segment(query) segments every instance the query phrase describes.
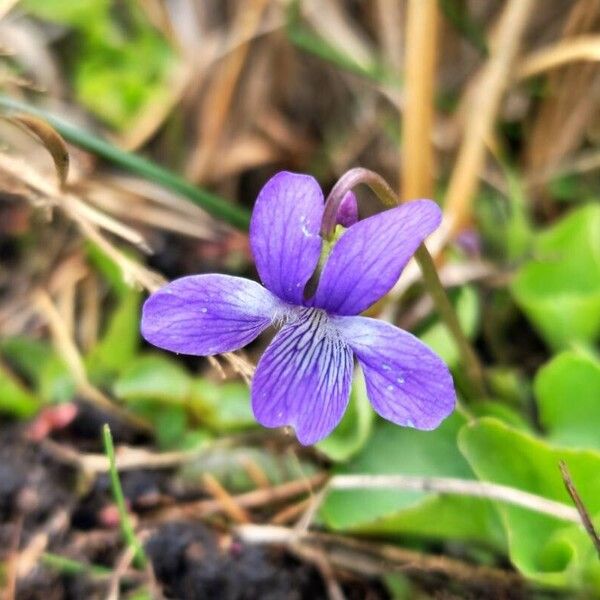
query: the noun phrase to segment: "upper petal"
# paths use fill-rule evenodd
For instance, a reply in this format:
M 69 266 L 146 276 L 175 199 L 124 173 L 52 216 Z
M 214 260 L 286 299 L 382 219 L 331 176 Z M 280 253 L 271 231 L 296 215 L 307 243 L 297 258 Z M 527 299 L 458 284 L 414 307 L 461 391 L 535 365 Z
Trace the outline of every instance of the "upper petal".
M 326 313 L 312 309 L 303 309 L 298 320 L 283 327 L 260 359 L 252 384 L 252 404 L 255 417 L 265 427 L 277 427 L 288 425 L 294 427 L 299 441 L 305 445 L 313 444 L 327 436 L 340 421 L 347 406 L 350 392 L 353 363 L 352 352 L 329 322 Z
M 270 179 L 262 189 L 254 206 L 250 227 L 250 241 L 258 272 L 262 281 L 266 287 L 280 298 L 288 302 L 301 305 L 305 286 L 316 268 L 320 256 L 322 241 L 319 233 L 324 206 L 323 194 L 316 180 L 311 176 L 286 172 L 280 172 Z
M 425 238 L 437 228 L 441 221 L 441 212 L 436 203 L 430 200 L 416 200 L 388 210 L 358 222 L 347 230 L 335 245 L 325 264 L 312 304 L 334 314 L 353 315 L 362 312 L 388 292 L 398 279 L 405 265 Z
M 436 428 L 455 408 L 456 398 L 452 377 L 447 367 L 440 357 L 413 335 L 385 322 L 365 317 L 333 317 L 332 321 L 339 329 L 355 353 L 364 371 L 368 397 L 377 413 L 396 424 L 427 430 Z
M 238 277 L 214 274 L 185 277 L 175 280 L 151 295 L 144 304 L 141 327 L 142 336 L 152 344 L 164 349 L 185 354 L 205 356 L 236 350 L 251 342 L 270 324 L 279 311 L 284 310 L 283 304 L 267 290 L 256 282 Z

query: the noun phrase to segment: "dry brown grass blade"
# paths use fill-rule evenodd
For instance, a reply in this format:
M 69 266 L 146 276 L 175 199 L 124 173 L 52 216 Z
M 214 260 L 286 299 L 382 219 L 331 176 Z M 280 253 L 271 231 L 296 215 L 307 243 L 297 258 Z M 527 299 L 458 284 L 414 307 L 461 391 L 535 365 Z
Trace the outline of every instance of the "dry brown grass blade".
M 343 4 L 337 0 L 328 0 L 324 2 L 320 0 L 304 0 L 301 4 L 304 17 L 319 34 L 324 39 L 333 46 L 352 58 L 356 63 L 368 69 L 374 62 L 374 51 L 367 37 L 356 25 L 351 18 L 348 11 L 344 9 Z
M 229 516 L 234 521 L 238 523 L 250 523 L 252 519 L 247 511 L 239 505 L 235 499 L 221 484 L 214 475 L 207 473 L 202 476 L 203 484 L 206 490 L 215 500 L 221 504 L 223 512 Z
M 232 104 L 235 90 L 248 54 L 250 44 L 246 42 L 234 48 L 224 60 L 215 74 L 202 105 L 198 120 L 198 127 L 200 134 L 199 144 L 191 157 L 187 171 L 188 177 L 195 181 L 199 181 L 204 178 L 216 151 Z M 239 5 L 231 37 L 235 39 L 240 38 L 251 39 L 258 29 L 264 11 L 270 0 L 248 0 Z
M 308 532 L 301 533 L 293 529 L 271 525 L 261 525 L 248 524 L 237 526 L 236 532 L 243 541 L 249 544 L 279 545 L 291 548 L 317 548 L 325 552 L 330 563 L 336 568 L 368 576 L 384 575 L 396 572 L 405 573 L 439 573 L 464 584 L 491 586 L 495 589 L 510 590 L 514 591 L 515 586 L 523 585 L 524 581 L 519 574 L 491 567 L 473 565 L 451 557 L 430 555 L 388 544 L 380 544 L 337 535 Z
M 84 236 L 98 246 L 116 264 L 121 268 L 125 280 L 132 285 L 137 285 L 153 292 L 164 284 L 164 278 L 141 264 L 128 257 L 104 237 L 98 230 L 97 226 L 104 227 L 118 235 L 123 234 L 127 240 L 146 246 L 141 235 L 137 232 L 87 204 L 73 194 L 64 192 L 51 183 L 33 167 L 26 162 L 0 152 L 0 169 L 10 174 L 27 185 L 34 192 L 35 198 L 50 207 L 60 207 L 79 227 Z
M 472 203 L 484 165 L 487 141 L 496 118 L 503 94 L 510 80 L 511 72 L 526 26 L 536 4 L 535 0 L 510 0 L 504 6 L 493 41 L 490 45 L 490 56 L 476 80 L 472 93 L 467 101 L 469 108 L 464 130 L 464 135 L 449 183 L 446 198 L 446 216 L 441 236 L 456 232 L 470 219 Z
M 56 170 L 59 182 L 61 188 L 64 188 L 68 177 L 70 160 L 66 142 L 56 130 L 44 120 L 32 115 L 22 114 L 16 114 L 4 117 L 8 121 L 21 126 L 28 132 L 40 140 L 51 156 Z
M 322 485 L 327 479 L 327 473 L 318 473 L 309 477 L 286 482 L 266 489 L 259 489 L 233 496 L 236 503 L 243 508 L 266 507 L 272 508 L 275 504 L 295 498 L 302 495 L 312 494 L 314 488 Z M 220 501 L 211 499 L 188 502 L 164 508 L 157 511 L 151 520 L 161 521 L 184 518 L 202 518 L 222 511 L 223 507 Z
M 592 62 L 578 64 L 569 64 L 560 69 L 549 72 L 546 85 L 548 92 L 536 113 L 525 149 L 525 161 L 530 174 L 554 168 L 563 160 L 566 155 L 580 145 L 592 120 L 597 112 L 597 106 L 600 99 L 600 65 Z M 595 32 L 600 22 L 600 0 L 579 0 L 572 5 L 565 22 L 562 32 L 563 41 L 572 39 Z M 550 138 L 552 143 L 547 143 Z
M 409 0 L 407 6 L 405 88 L 405 103 L 402 126 L 403 136 L 403 145 L 402 158 L 400 166 L 401 199 L 428 197 L 432 195 L 434 184 L 434 150 L 431 142 L 434 116 L 436 62 L 437 58 L 437 47 L 438 13 L 437 0 Z
M 572 62 L 581 61 L 600 61 L 600 36 L 594 35 L 588 35 L 561 41 L 549 47 L 540 49 L 525 57 L 517 69 L 516 79 L 524 79 L 538 75 L 549 70 L 558 68 Z
M 564 461 L 559 461 L 559 467 L 566 489 L 574 503 L 579 514 L 582 523 L 595 548 L 600 559 L 600 537 L 596 531 L 595 527 L 589 512 L 586 507 L 573 481 L 567 465 Z

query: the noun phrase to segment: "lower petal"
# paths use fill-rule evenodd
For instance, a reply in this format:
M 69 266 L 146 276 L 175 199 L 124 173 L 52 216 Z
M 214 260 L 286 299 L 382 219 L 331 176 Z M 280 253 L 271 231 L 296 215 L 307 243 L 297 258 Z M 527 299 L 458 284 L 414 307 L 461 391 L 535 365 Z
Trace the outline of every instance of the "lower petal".
M 252 405 L 255 416 L 262 425 L 269 427 L 292 426 L 300 442 L 305 445 L 314 444 L 328 435 L 340 421 L 348 404 L 353 366 L 352 353 L 322 310 L 306 309 L 300 312 L 298 320 L 283 327 L 266 350 L 258 364 L 252 385 Z
M 207 356 L 239 349 L 255 339 L 286 308 L 277 298 L 257 282 L 237 277 L 215 274 L 207 274 L 177 279 L 151 295 L 144 304 L 141 328 L 143 337 L 153 345 L 178 353 Z
M 386 419 L 397 424 L 427 430 L 435 429 L 455 408 L 456 398 L 452 376 L 442 359 L 413 335 L 385 322 L 365 317 L 333 317 L 332 322 L 337 326 L 356 355 L 363 369 L 369 398 L 376 412 Z

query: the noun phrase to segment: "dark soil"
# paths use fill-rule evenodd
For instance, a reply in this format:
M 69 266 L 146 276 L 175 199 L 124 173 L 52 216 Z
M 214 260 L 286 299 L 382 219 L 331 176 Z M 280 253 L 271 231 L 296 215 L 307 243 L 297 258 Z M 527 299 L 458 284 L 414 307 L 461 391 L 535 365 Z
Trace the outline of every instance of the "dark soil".
M 40 538 L 46 539 L 45 552 L 76 560 L 81 565 L 91 565 L 113 569 L 122 555 L 124 547 L 115 514 L 108 478 L 100 475 L 93 482 L 85 481 L 74 468 L 61 463 L 40 443 L 28 440 L 26 426 L 5 423 L 0 426 L 0 559 L 10 564 L 11 557 L 29 552 Z M 152 565 L 156 589 L 168 599 L 279 600 L 328 599 L 321 574 L 311 565 L 301 562 L 278 548 L 248 546 L 229 536 L 223 528 L 196 521 L 163 522 L 145 531 L 145 548 Z M 15 596 L 19 600 L 98 599 L 106 597 L 111 575 L 98 576 L 49 565 L 43 549 L 36 553 L 26 575 L 18 579 Z M 121 480 L 126 499 L 133 513 L 140 516 L 166 499 L 172 504 L 180 500 L 174 473 L 168 470 L 156 471 L 124 471 Z M 107 415 L 80 405 L 77 417 L 68 427 L 52 434 L 53 441 L 76 448 L 83 452 L 101 452 L 100 429 Z M 375 600 L 388 597 L 379 583 L 351 579 L 342 583 L 348 600 L 367 598 Z M 112 420 L 112 429 L 116 443 L 134 443 L 146 440 L 128 427 Z M 149 579 L 142 573 L 137 574 L 130 568 L 127 576 L 122 578 L 120 588 L 124 598 Z M 190 500 L 190 491 L 186 490 L 186 500 Z M 199 488 L 195 497 L 202 497 Z

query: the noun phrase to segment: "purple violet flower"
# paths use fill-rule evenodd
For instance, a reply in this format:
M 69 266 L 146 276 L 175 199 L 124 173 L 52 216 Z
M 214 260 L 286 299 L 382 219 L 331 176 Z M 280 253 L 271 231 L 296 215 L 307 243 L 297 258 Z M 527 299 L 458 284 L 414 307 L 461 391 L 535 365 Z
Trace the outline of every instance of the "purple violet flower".
M 264 286 L 243 278 L 218 274 L 207 274 L 179 278 L 151 295 L 144 304 L 141 329 L 145 339 L 156 346 L 178 353 L 207 356 L 241 349 L 271 325 L 282 326 L 258 362 L 252 385 L 252 406 L 256 419 L 266 427 L 292 426 L 301 444 L 314 444 L 328 435 L 339 423 L 349 402 L 354 356 L 362 367 L 368 396 L 376 413 L 397 424 L 425 430 L 435 429 L 453 410 L 456 400 L 452 377 L 442 359 L 411 334 L 385 322 L 359 315 L 389 291 L 420 243 L 440 225 L 441 211 L 432 200 L 415 200 L 352 224 L 334 245 L 323 266 L 313 297 L 305 298 L 305 287 L 317 269 L 324 241 L 319 235 L 324 209 L 324 196 L 314 177 L 281 171 L 264 185 L 255 203 L 250 228 L 250 241 L 257 269 Z

